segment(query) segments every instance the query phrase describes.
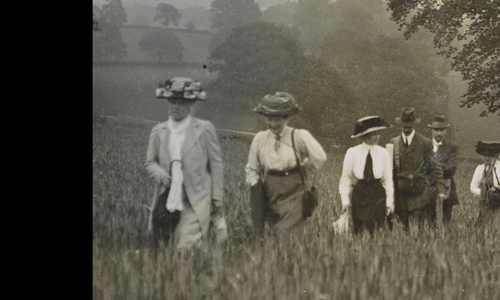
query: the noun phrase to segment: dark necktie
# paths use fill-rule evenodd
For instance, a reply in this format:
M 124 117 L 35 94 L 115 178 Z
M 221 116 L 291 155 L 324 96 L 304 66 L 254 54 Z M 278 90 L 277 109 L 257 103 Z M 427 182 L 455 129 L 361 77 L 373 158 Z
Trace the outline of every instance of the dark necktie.
M 369 182 L 373 180 L 374 179 L 373 172 L 373 168 L 372 157 L 370 153 L 370 151 L 369 150 L 367 156 L 366 160 L 365 167 L 363 174 L 365 181 Z
M 408 146 L 408 138 L 404 138 L 404 145 L 406 149 Z
M 280 143 L 280 135 L 279 134 L 275 135 L 275 137 L 276 139 L 274 148 L 276 152 L 278 151 Z

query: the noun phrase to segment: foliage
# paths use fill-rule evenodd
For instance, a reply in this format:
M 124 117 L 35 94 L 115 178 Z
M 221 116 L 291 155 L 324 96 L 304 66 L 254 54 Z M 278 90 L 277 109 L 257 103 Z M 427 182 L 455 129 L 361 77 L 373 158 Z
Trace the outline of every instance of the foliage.
M 258 21 L 261 19 L 261 12 L 259 6 L 255 2 L 255 0 L 214 0 L 211 4 L 211 11 L 213 14 L 212 21 L 210 27 L 218 31 L 213 37 L 211 44 L 211 49 L 213 50 L 225 40 L 233 28 Z
M 479 115 L 484 116 L 497 113 L 500 117 L 500 0 L 473 1 L 467 0 L 439 1 L 417 0 L 388 0 L 388 7 L 391 12 L 391 19 L 395 21 L 404 32 L 404 37 L 409 38 L 421 27 L 428 29 L 435 35 L 434 44 L 436 48 L 441 49 L 440 53 L 452 59 L 452 66 L 454 70 L 459 71 L 468 82 L 468 90 L 463 96 L 462 107 L 482 103 L 486 106 L 484 111 Z
M 149 57 L 157 58 L 158 62 L 173 61 L 179 62 L 182 61 L 183 54 L 184 48 L 181 42 L 177 36 L 173 33 L 166 30 L 160 31 L 150 31 L 145 33 L 139 42 L 139 49 L 142 51 L 147 52 Z
M 99 61 L 121 61 L 126 55 L 126 44 L 123 40 L 120 30 L 120 28 L 126 21 L 126 15 L 121 0 L 107 0 L 107 3 L 102 6 L 102 10 L 95 6 L 94 7 L 94 11 L 96 14 L 96 21 L 99 22 L 101 30 L 98 32 L 94 31 L 93 38 L 93 59 Z
M 391 300 L 396 299 L 500 299 L 500 255 L 498 247 L 499 228 L 473 226 L 478 210 L 478 201 L 470 195 L 468 188 L 476 164 L 465 161 L 460 163 L 456 177 L 460 205 L 454 207 L 452 222 L 442 232 L 429 228 L 404 233 L 398 230 L 376 232 L 373 238 L 366 236 L 339 236 L 332 233 L 332 223 L 342 213 L 338 187 L 343 153 L 328 151 L 328 160 L 315 179 L 320 188 L 321 202 L 302 232 L 287 239 L 265 239 L 261 245 L 250 236 L 249 191 L 244 182 L 244 168 L 247 158 L 250 141 L 220 134 L 225 175 L 224 212 L 228 223 L 229 241 L 206 252 L 195 250 L 170 255 L 167 249 L 161 248 L 157 255 L 149 245 L 147 226 L 148 209 L 153 191 L 153 181 L 146 173 L 143 167 L 149 134 L 154 124 L 135 119 L 115 118 L 95 118 L 93 122 L 92 243 L 93 299 L 355 299 Z
M 191 19 L 185 24 L 185 28 L 188 30 L 192 30 L 191 31 L 196 29 L 195 25 L 194 24 L 192 19 Z
M 445 62 L 443 58 L 434 53 L 428 34 L 422 32 L 411 42 L 404 40 L 398 33 L 395 25 L 388 19 L 389 15 L 385 10 L 382 1 L 362 0 L 339 0 L 329 6 L 329 16 L 331 28 L 317 45 L 315 53 L 329 63 L 352 83 L 359 96 L 366 100 L 358 104 L 356 111 L 360 112 L 360 116 L 370 114 L 377 114 L 386 115 L 391 120 L 400 114 L 402 106 L 414 106 L 421 116 L 431 116 L 437 113 L 444 113 L 446 109 L 447 86 L 441 76 L 449 70 L 442 68 Z M 394 111 L 387 111 L 386 107 L 395 107 Z
M 98 23 L 95 18 L 95 16 L 93 13 L 93 21 L 92 19 L 93 27 L 93 31 L 100 31 L 100 29 L 98 25 Z
M 211 58 L 224 62 L 214 66 L 213 70 L 220 71 L 218 78 L 214 84 L 216 88 L 224 92 L 227 97 L 235 99 L 234 105 L 242 107 L 249 101 L 254 105 L 263 95 L 279 91 L 287 91 L 293 94 L 304 109 L 299 115 L 300 124 L 308 128 L 312 131 L 330 137 L 338 138 L 344 129 L 346 115 L 352 112 L 351 102 L 355 100 L 345 81 L 334 71 L 318 59 L 304 55 L 298 39 L 298 33 L 290 28 L 263 22 L 236 27 L 227 39 L 218 47 L 214 51 Z
M 159 19 L 162 20 L 162 25 L 167 28 L 169 24 L 174 24 L 172 25 L 178 26 L 181 15 L 175 7 L 170 4 L 160 3 L 159 3 L 156 8 L 156 13 L 153 20 L 155 21 Z
M 294 23 L 294 16 L 297 5 L 297 2 L 286 1 L 286 2 L 269 7 L 262 13 L 262 21 L 279 25 L 290 26 Z

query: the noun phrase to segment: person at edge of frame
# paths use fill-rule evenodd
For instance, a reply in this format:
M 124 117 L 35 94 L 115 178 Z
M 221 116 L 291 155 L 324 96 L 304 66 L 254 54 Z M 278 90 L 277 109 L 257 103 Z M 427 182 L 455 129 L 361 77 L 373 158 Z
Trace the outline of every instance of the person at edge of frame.
M 390 127 L 383 119 L 378 116 L 370 116 L 359 119 L 355 125 L 354 133 L 351 138 L 361 138 L 362 142 L 357 146 L 349 148 L 346 153 L 344 159 L 342 173 L 339 184 L 339 190 L 341 197 L 343 213 L 351 213 L 353 225 L 353 231 L 356 235 L 367 229 L 372 236 L 375 229 L 383 227 L 385 222 L 386 216 L 394 212 L 394 190 L 390 157 L 389 151 L 385 148 L 378 145 L 381 131 Z
M 245 168 L 246 182 L 250 187 L 250 198 L 252 210 L 252 220 L 257 238 L 261 239 L 264 235 L 271 235 L 279 237 L 285 236 L 291 232 L 300 230 L 308 216 L 304 216 L 303 205 L 304 194 L 312 187 L 310 175 L 319 170 L 324 164 L 327 158 L 323 148 L 306 129 L 295 129 L 287 125 L 291 116 L 297 114 L 300 109 L 293 95 L 279 91 L 274 94 L 269 94 L 263 97 L 257 107 L 252 110 L 256 113 L 262 115 L 268 129 L 257 133 L 251 144 L 248 157 L 248 162 Z
M 414 128 L 421 120 L 417 115 L 415 109 L 411 107 L 404 107 L 400 116 L 395 119 L 395 123 L 401 126 L 401 134 L 390 139 L 389 144 L 393 144 L 393 175 L 395 195 L 395 215 L 402 224 L 406 230 L 410 230 L 410 224 L 415 224 L 416 228 L 422 228 L 424 223 L 435 224 L 436 209 L 442 206 L 442 203 L 445 197 L 445 190 L 442 170 L 434 159 L 434 155 L 432 141 L 426 137 L 416 132 Z M 391 221 L 388 227 L 392 228 Z
M 499 180 L 500 174 L 500 141 L 478 141 L 476 145 L 476 152 L 483 156 L 484 163 L 476 167 L 470 186 L 470 189 L 473 194 L 478 197 L 480 201 L 479 206 L 479 213 L 476 222 L 476 226 L 483 224 L 488 225 L 492 225 L 498 228 L 500 227 L 500 184 Z
M 445 198 L 443 202 L 442 213 L 442 221 L 444 225 L 450 222 L 452 218 L 452 212 L 453 206 L 459 204 L 456 186 L 456 182 L 454 177 L 458 164 L 457 159 L 459 151 L 459 147 L 458 144 L 446 138 L 447 132 L 447 128 L 451 126 L 446 121 L 446 117 L 442 115 L 435 115 L 432 120 L 431 124 L 426 125 L 431 128 L 433 149 L 435 159 L 443 171 L 443 175 L 445 187 Z
M 162 82 L 156 90 L 156 98 L 164 99 L 168 113 L 168 120 L 153 127 L 150 135 L 145 166 L 147 172 L 156 182 L 148 224 L 148 230 L 152 232 L 155 247 L 162 244 L 174 250 L 196 247 L 207 250 L 210 223 L 220 228 L 222 239 L 227 238 L 227 229 L 222 211 L 223 205 L 223 165 L 220 146 L 215 128 L 211 122 L 193 117 L 191 113 L 191 108 L 196 101 L 202 101 L 206 100 L 206 94 L 201 87 L 201 83 L 185 77 L 175 77 Z

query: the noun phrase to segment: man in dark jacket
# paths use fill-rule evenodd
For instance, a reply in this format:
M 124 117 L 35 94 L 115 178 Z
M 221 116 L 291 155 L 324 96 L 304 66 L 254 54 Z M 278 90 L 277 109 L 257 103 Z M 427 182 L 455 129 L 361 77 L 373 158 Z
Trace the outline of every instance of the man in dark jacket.
M 420 227 L 427 220 L 432 223 L 436 207 L 435 203 L 437 198 L 438 205 L 441 204 L 445 197 L 445 189 L 443 181 L 443 172 L 437 163 L 434 159 L 434 154 L 431 140 L 418 133 L 414 130 L 414 126 L 420 123 L 421 119 L 417 117 L 414 108 L 404 108 L 400 117 L 395 119 L 395 123 L 401 126 L 402 130 L 402 134 L 391 139 L 389 143 L 393 145 L 393 154 L 395 202 L 395 213 L 404 226 L 408 229 L 410 223 L 415 223 Z
M 442 169 L 443 173 L 445 188 L 445 199 L 443 203 L 442 214 L 443 212 L 442 219 L 443 223 L 448 223 L 451 219 L 453 206 L 458 204 L 458 200 L 454 175 L 457 169 L 457 157 L 459 149 L 457 144 L 445 138 L 446 134 L 446 130 L 450 125 L 446 123 L 446 117 L 441 115 L 437 115 L 433 117 L 431 124 L 427 124 L 431 129 L 432 136 L 433 150 L 435 154 L 435 159 Z

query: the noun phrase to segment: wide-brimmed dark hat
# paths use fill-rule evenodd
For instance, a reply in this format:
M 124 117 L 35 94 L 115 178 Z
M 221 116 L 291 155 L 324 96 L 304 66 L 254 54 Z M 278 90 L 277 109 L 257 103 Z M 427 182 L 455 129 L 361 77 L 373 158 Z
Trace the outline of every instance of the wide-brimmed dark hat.
M 300 108 L 296 102 L 294 96 L 286 92 L 277 92 L 274 94 L 269 94 L 263 97 L 260 102 L 258 106 L 253 109 L 254 112 L 265 115 L 270 115 L 287 116 L 295 114 L 299 112 Z
M 476 145 L 476 152 L 481 155 L 484 156 L 490 156 L 492 157 L 500 153 L 500 141 L 478 141 Z
M 401 116 L 396 118 L 395 119 L 395 123 L 399 125 L 412 125 L 419 124 L 421 120 L 421 119 L 417 117 L 415 109 L 411 107 L 404 107 Z
M 201 83 L 185 77 L 174 77 L 163 82 L 160 82 L 158 87 L 156 90 L 156 98 L 165 98 L 171 100 L 175 100 L 198 101 L 198 100 L 202 101 L 206 99 L 206 94 L 201 87 Z
M 445 116 L 439 115 L 437 115 L 433 117 L 431 124 L 428 124 L 427 126 L 434 129 L 444 129 L 450 126 L 450 125 L 446 123 L 446 119 Z
M 370 116 L 359 119 L 355 125 L 354 134 L 350 137 L 353 138 L 359 137 L 368 133 L 372 132 L 389 128 L 391 125 L 386 124 L 386 123 L 383 119 L 378 116 Z

